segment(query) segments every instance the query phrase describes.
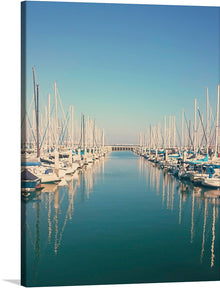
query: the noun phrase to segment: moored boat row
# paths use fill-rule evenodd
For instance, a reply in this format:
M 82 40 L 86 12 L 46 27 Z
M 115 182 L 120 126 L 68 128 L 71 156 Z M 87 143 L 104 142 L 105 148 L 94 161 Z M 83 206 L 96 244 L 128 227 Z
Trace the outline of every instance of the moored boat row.
M 32 191 L 41 189 L 44 185 L 49 184 L 66 185 L 65 178 L 75 174 L 86 165 L 90 165 L 107 154 L 110 150 L 104 144 L 104 129 L 100 130 L 96 124 L 95 120 L 88 118 L 86 120 L 84 114 L 81 115 L 81 122 L 79 126 L 76 118 L 75 120 L 73 106 L 70 105 L 67 113 L 65 114 L 60 95 L 56 83 L 54 83 L 54 109 L 51 109 L 51 98 L 49 93 L 48 98 L 48 104 L 45 108 L 44 114 L 39 112 L 44 110 L 39 105 L 40 94 L 39 96 L 39 84 L 36 84 L 35 77 L 36 79 L 35 70 L 33 67 L 33 83 L 34 89 L 33 98 L 28 109 L 24 109 L 23 113 L 21 145 L 21 185 L 22 191 Z M 29 112 L 34 102 L 34 107 L 32 120 L 31 122 Z M 58 100 L 60 105 L 60 112 L 58 105 Z
M 179 133 L 175 116 L 169 116 L 169 124 L 167 128 L 166 115 L 164 118 L 164 130 L 162 130 L 159 122 L 158 127 L 151 127 L 146 135 L 139 134 L 139 146 L 135 149 L 135 153 L 157 164 L 160 168 L 164 169 L 169 173 L 181 179 L 187 179 L 195 184 L 216 189 L 220 189 L 220 154 L 219 145 L 220 141 L 219 136 L 219 112 L 220 85 L 217 86 L 217 94 L 216 117 L 213 117 L 207 87 L 206 104 L 207 108 L 206 115 L 206 123 L 204 123 L 196 98 L 194 102 L 194 120 L 192 126 L 192 121 L 187 121 L 183 108 L 182 112 L 181 133 Z M 199 122 L 197 122 L 197 117 L 199 114 Z

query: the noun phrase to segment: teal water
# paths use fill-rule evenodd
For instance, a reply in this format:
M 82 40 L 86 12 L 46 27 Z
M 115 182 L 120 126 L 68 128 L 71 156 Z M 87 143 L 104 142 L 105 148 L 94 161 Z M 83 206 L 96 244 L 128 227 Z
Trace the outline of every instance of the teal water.
M 25 263 L 25 280 L 27 286 L 45 286 L 68 285 L 128 283 L 213 280 L 220 280 L 220 205 L 219 198 L 207 197 L 208 190 L 202 190 L 186 182 L 180 182 L 144 159 L 139 157 L 128 151 L 113 152 L 106 157 L 89 166 L 71 179 L 67 179 L 67 186 L 61 187 L 53 185 L 47 186 L 42 192 L 35 194 L 31 198 L 21 201 L 26 215 L 25 226 L 23 230 L 23 242 L 26 248 Z M 211 191 L 208 196 L 213 196 Z

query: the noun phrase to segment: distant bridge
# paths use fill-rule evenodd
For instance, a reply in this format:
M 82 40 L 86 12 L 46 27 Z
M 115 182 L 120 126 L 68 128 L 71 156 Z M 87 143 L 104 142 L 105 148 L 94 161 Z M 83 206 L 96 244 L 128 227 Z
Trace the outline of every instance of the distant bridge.
M 112 145 L 108 145 L 108 147 L 110 147 L 112 151 L 134 151 L 137 146 L 138 148 L 138 145 L 136 144 L 116 144 Z

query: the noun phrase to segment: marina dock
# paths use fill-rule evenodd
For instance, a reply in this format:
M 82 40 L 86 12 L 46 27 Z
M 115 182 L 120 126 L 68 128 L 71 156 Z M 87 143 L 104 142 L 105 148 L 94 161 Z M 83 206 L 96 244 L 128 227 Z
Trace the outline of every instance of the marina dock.
M 145 131 L 140 133 L 136 144 L 123 143 L 113 144 L 107 143 L 104 127 L 98 126 L 98 120 L 81 114 L 80 119 L 76 119 L 73 104 L 65 113 L 57 85 L 54 82 L 54 101 L 49 93 L 44 111 L 40 109 L 39 84 L 35 84 L 35 70 L 33 69 L 34 88 L 33 99 L 22 120 L 21 169 L 21 188 L 22 210 L 24 214 L 23 235 L 27 242 L 27 257 L 31 267 L 26 267 L 28 285 L 76 285 L 153 282 L 212 280 L 219 279 L 219 219 L 220 196 L 219 99 L 220 86 L 217 87 L 217 107 L 215 116 L 210 104 L 207 90 L 207 115 L 206 120 L 199 108 L 197 100 L 194 101 L 194 121 L 188 120 L 183 108 L 180 124 L 174 115 L 164 117 L 163 122 L 156 125 L 149 124 Z M 188 263 L 183 272 L 181 268 L 184 262 Z

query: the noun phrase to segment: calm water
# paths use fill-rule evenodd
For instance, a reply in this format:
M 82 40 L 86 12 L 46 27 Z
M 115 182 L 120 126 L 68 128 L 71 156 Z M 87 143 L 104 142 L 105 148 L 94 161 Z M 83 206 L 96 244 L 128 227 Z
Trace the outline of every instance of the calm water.
M 220 204 L 219 199 L 205 197 L 207 190 L 201 191 L 186 182 L 182 183 L 155 167 L 145 159 L 138 157 L 131 152 L 113 152 L 104 159 L 98 161 L 70 179 L 64 187 L 48 186 L 40 193 L 22 203 L 26 208 L 26 232 L 24 236 L 26 240 L 26 282 L 28 286 L 35 286 L 119 283 L 214 280 L 220 280 Z

